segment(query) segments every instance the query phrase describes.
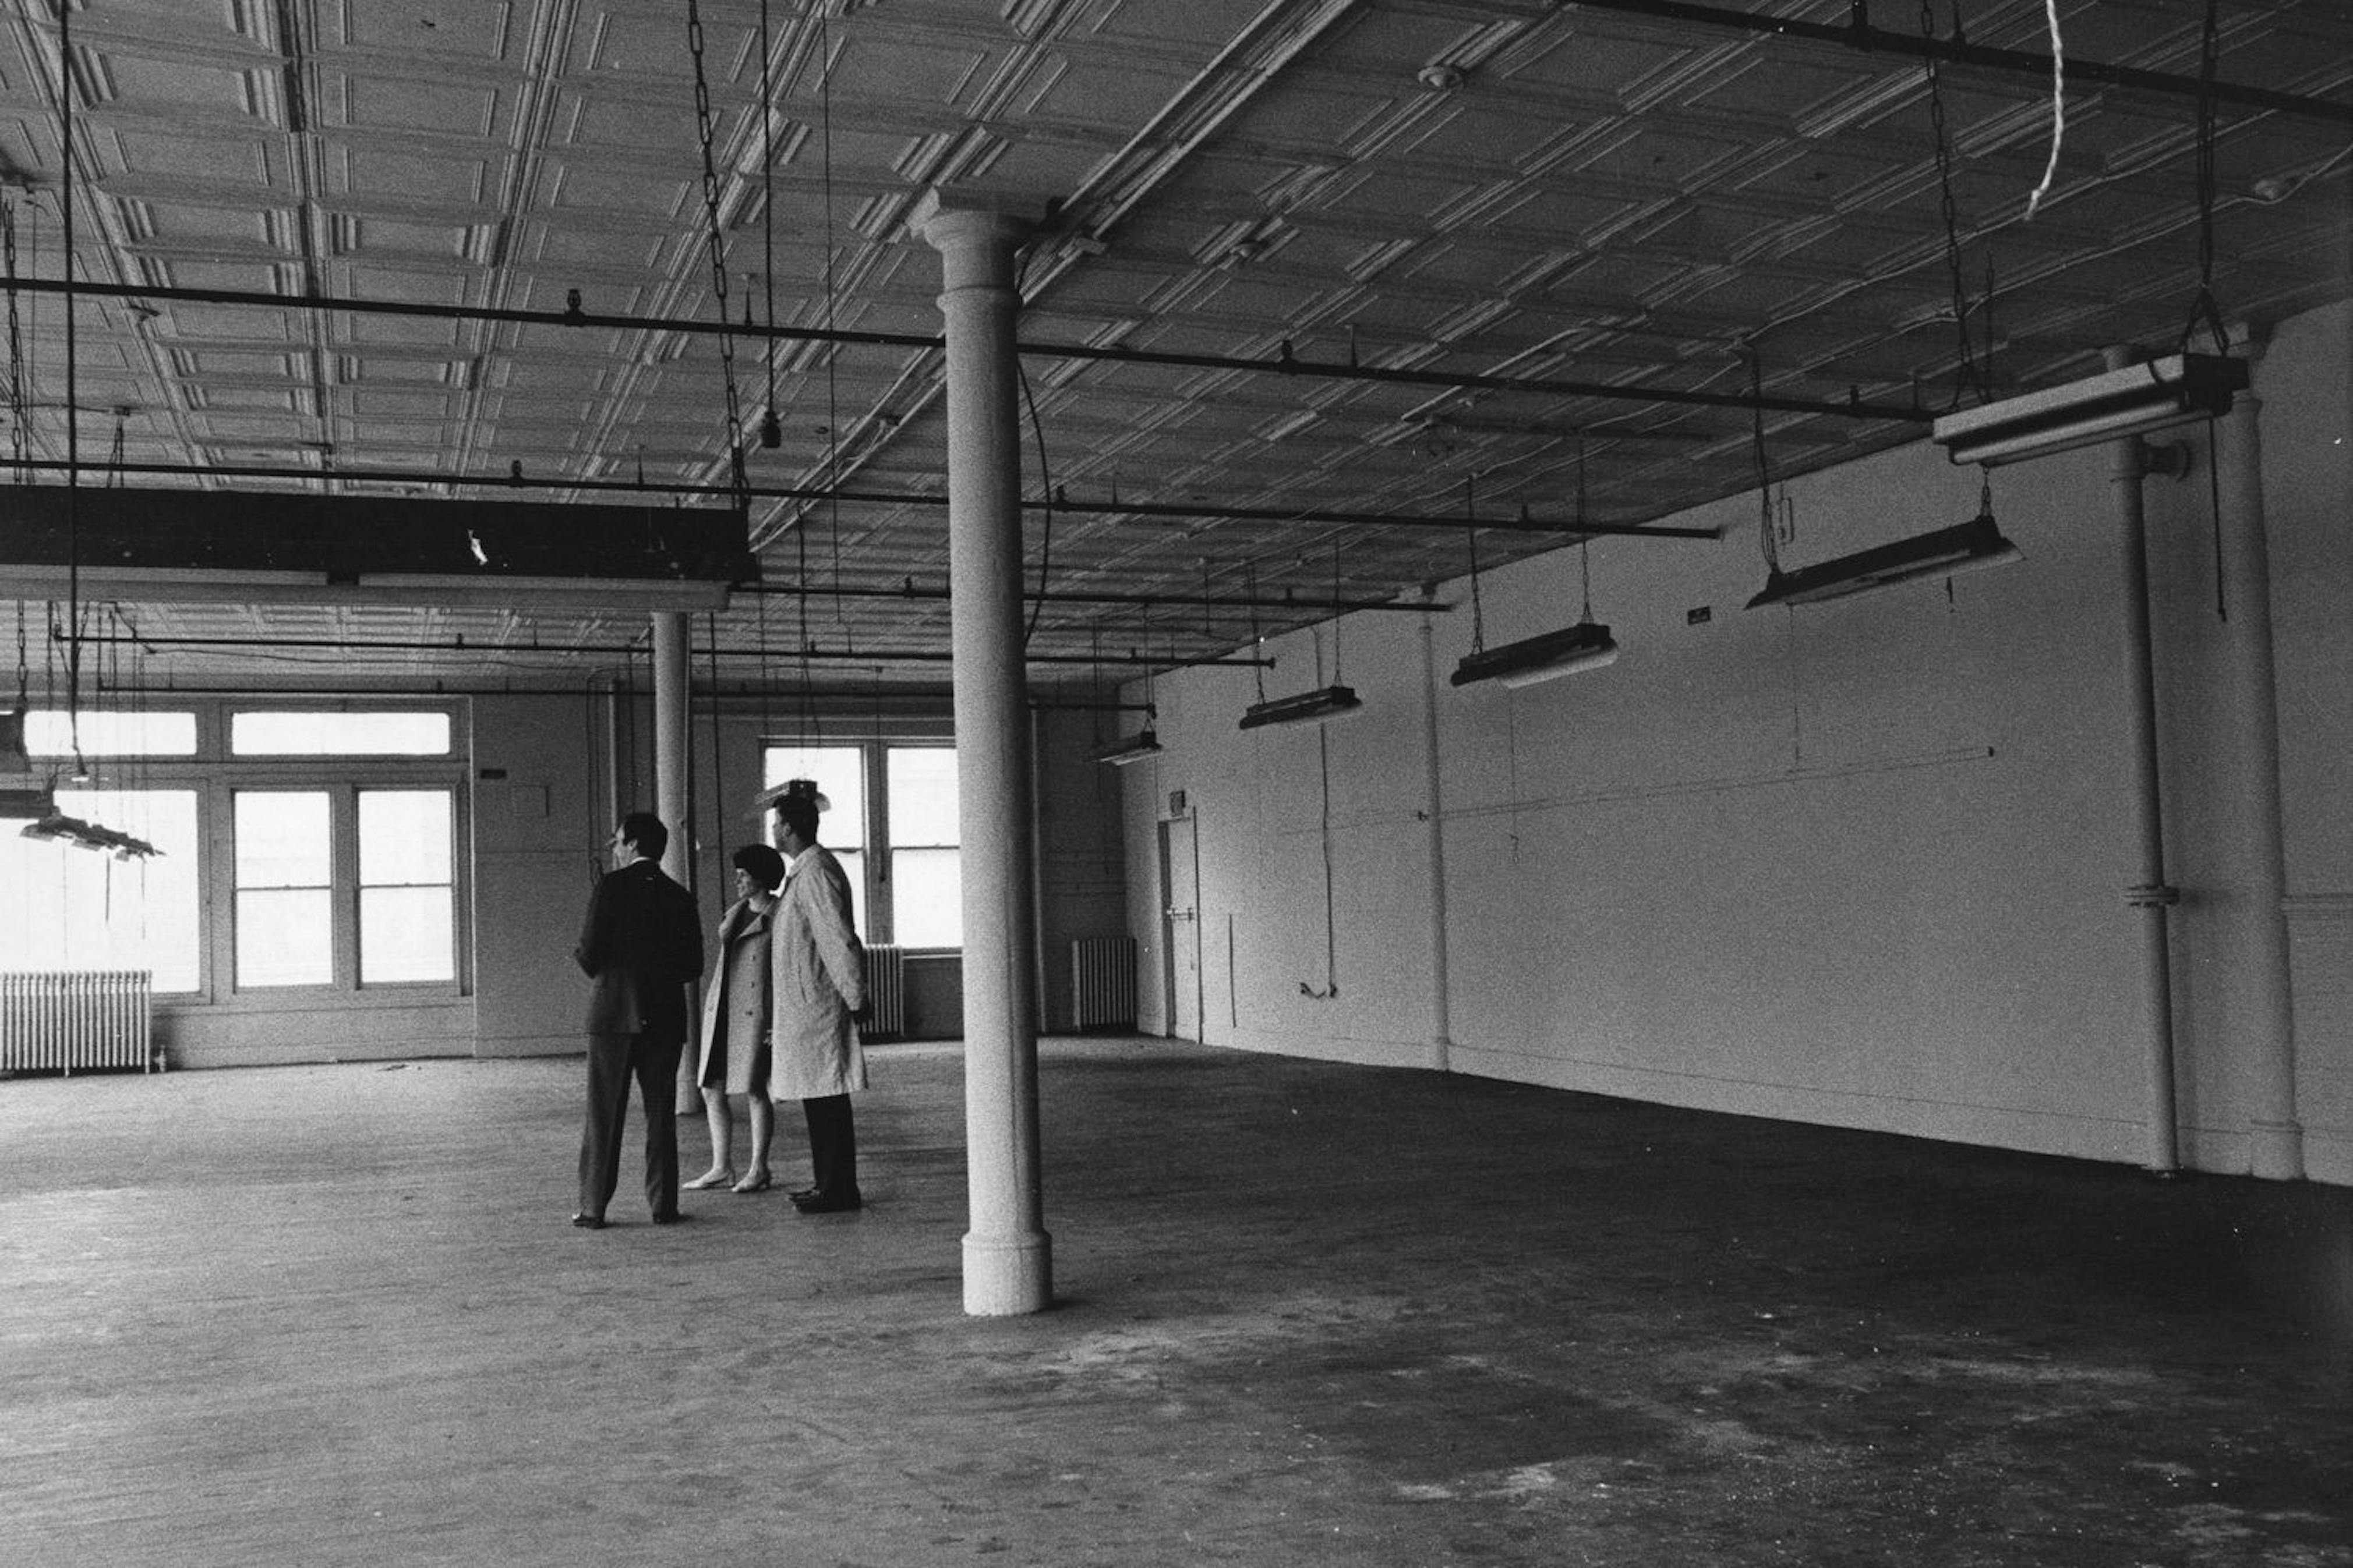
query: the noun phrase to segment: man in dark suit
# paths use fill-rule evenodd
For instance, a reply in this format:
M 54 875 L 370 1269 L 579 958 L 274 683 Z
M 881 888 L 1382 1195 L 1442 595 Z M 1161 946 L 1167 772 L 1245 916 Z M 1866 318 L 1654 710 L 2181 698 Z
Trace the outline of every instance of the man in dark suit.
M 646 1190 L 654 1224 L 670 1224 L 680 1218 L 674 1082 L 688 1026 L 684 987 L 700 976 L 702 962 L 702 921 L 692 896 L 662 871 L 659 863 L 670 837 L 664 823 L 649 812 L 625 815 L 609 845 L 617 868 L 599 879 L 592 897 L 575 959 L 594 982 L 587 1024 L 587 1100 L 579 1165 L 579 1205 L 571 1224 L 586 1229 L 603 1228 L 606 1208 L 616 1189 L 632 1076 L 638 1083 L 646 1119 Z

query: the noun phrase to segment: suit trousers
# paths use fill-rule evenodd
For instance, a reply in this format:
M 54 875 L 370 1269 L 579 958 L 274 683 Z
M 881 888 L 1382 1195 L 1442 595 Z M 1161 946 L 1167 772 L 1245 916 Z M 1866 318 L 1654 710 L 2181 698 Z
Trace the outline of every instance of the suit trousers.
M 586 1110 L 579 1161 L 579 1211 L 601 1218 L 617 1186 L 621 1148 L 628 1120 L 630 1082 L 634 1077 L 642 1100 L 646 1124 L 646 1193 L 651 1215 L 666 1215 L 677 1213 L 679 1184 L 674 1085 L 684 1040 L 669 1033 L 593 1034 L 588 1037 Z
M 803 1101 L 809 1139 L 814 1189 L 821 1201 L 860 1201 L 854 1121 L 849 1093 L 807 1099 Z

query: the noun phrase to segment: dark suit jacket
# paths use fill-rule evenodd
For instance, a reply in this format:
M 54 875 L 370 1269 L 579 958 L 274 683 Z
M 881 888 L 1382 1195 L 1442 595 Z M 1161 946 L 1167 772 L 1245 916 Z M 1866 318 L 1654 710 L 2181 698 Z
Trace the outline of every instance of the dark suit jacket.
M 602 876 L 594 890 L 575 959 L 594 982 L 586 1027 L 590 1034 L 649 1034 L 683 1041 L 688 1032 L 684 986 L 701 976 L 703 950 L 700 914 L 692 897 L 650 860 L 640 860 Z

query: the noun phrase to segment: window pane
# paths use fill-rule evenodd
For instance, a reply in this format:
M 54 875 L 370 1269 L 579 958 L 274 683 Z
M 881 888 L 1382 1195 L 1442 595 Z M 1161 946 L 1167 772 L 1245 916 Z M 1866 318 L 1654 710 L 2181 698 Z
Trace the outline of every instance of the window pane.
M 888 754 L 890 841 L 895 846 L 948 847 L 959 844 L 956 762 L 955 751 L 950 747 L 892 748 Z
M 364 887 L 402 886 L 448 886 L 451 881 L 451 794 L 445 790 L 391 791 L 364 790 L 358 795 L 360 881 Z
M 329 893 L 323 889 L 240 891 L 237 897 L 237 984 L 242 988 L 328 984 L 333 980 Z
M 238 792 L 235 798 L 235 882 L 239 889 L 275 888 L 325 888 L 331 881 L 330 801 L 325 792 Z
M 450 715 L 441 711 L 254 711 L 232 713 L 230 722 L 230 750 L 236 755 L 446 755 L 451 749 Z
M 830 804 L 820 816 L 818 837 L 826 847 L 837 850 L 863 847 L 867 838 L 863 752 L 858 747 L 810 747 L 771 745 L 765 749 L 764 787 L 771 787 L 795 778 L 813 779 Z
M 852 926 L 863 941 L 872 941 L 865 916 L 865 853 L 859 850 L 844 851 L 835 850 L 836 857 L 841 864 L 849 884 L 852 910 Z
M 451 890 L 445 887 L 364 887 L 360 893 L 360 978 L 363 984 L 447 980 L 455 978 Z
M 145 755 L 157 756 L 193 756 L 196 750 L 195 715 L 187 711 L 84 711 L 79 721 L 79 751 L 84 757 Z M 75 747 L 74 728 L 64 710 L 32 710 L 27 712 L 25 731 L 27 752 L 35 755 L 70 756 Z
M 907 947 L 957 947 L 961 945 L 961 880 L 960 852 L 955 849 L 916 849 L 892 851 L 894 934 L 897 944 Z
M 198 988 L 199 927 L 197 797 L 195 791 L 59 791 L 56 798 L 61 814 L 132 834 L 156 847 L 162 854 L 127 862 L 55 841 L 26 840 L 0 827 L 0 969 L 26 970 L 124 968 L 150 970 L 156 992 L 192 992 Z

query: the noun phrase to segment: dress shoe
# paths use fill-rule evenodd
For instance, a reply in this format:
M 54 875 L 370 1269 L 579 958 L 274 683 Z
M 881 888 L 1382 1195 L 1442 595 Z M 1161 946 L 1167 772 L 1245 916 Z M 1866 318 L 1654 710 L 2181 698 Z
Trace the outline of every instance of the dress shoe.
M 605 1228 L 607 1222 L 602 1216 L 578 1211 L 571 1216 L 570 1223 L 573 1226 L 585 1229 L 595 1230 Z
M 653 1213 L 650 1216 L 650 1223 L 659 1226 L 672 1225 L 687 1221 L 693 1216 L 682 1211 L 673 1210 Z
M 754 1194 L 767 1190 L 772 1184 L 771 1173 L 766 1171 L 757 1171 L 732 1185 L 732 1192 L 740 1194 Z
M 836 1197 L 820 1194 L 814 1194 L 806 1199 L 795 1198 L 795 1205 L 801 1214 L 812 1214 L 855 1211 L 862 1206 L 861 1199 L 855 1195 Z
M 716 1167 L 701 1176 L 681 1184 L 684 1190 L 708 1190 L 733 1186 L 737 1179 L 733 1166 Z
M 795 1204 L 805 1203 L 819 1196 L 819 1190 L 813 1186 L 791 1192 L 788 1195 Z

